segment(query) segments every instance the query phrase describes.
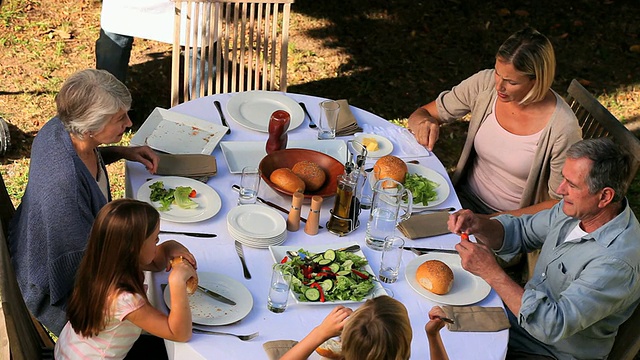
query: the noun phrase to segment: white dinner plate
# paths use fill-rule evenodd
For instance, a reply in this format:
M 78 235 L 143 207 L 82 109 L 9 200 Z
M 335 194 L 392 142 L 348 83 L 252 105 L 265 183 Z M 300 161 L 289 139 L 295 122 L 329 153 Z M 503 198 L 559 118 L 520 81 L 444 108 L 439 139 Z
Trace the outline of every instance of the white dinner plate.
M 361 143 L 364 138 L 371 138 L 377 141 L 379 149 L 375 151 L 368 151 L 367 158 L 379 158 L 390 154 L 393 150 L 393 143 L 388 139 L 382 136 L 374 134 L 359 134 L 353 139 Z
M 165 188 L 175 188 L 179 186 L 188 186 L 196 190 L 197 195 L 192 200 L 198 203 L 198 207 L 191 209 L 182 209 L 173 203 L 168 211 L 159 211 L 161 219 L 174 222 L 183 223 L 191 223 L 206 220 L 212 217 L 218 213 L 221 207 L 221 199 L 218 193 L 208 185 L 190 178 L 171 176 L 154 178 L 144 183 L 138 190 L 136 197 L 137 200 L 144 201 L 151 203 L 154 207 L 159 208 L 161 204 L 150 200 L 151 190 L 149 186 L 158 181 L 162 181 Z
M 253 298 L 249 290 L 241 283 L 232 278 L 222 274 L 207 272 L 198 272 L 198 280 L 199 284 L 208 289 L 216 292 L 236 302 L 236 305 L 231 305 L 218 301 L 198 289 L 193 295 L 189 296 L 189 302 L 192 314 L 192 322 L 196 324 L 205 325 L 227 325 L 241 320 L 249 314 L 253 306 Z M 163 296 L 167 306 L 171 308 L 170 286 L 166 286 Z
M 462 306 L 476 303 L 484 299 L 490 292 L 491 288 L 488 283 L 481 278 L 470 273 L 462 268 L 460 256 L 456 254 L 434 253 L 429 253 L 415 258 L 408 263 L 405 270 L 405 276 L 410 286 L 419 294 L 428 299 L 445 305 Z M 416 278 L 417 268 L 427 260 L 440 260 L 450 267 L 454 275 L 453 285 L 450 291 L 444 295 L 438 295 L 431 292 L 422 287 L 418 282 Z
M 228 226 L 232 227 L 237 233 L 249 238 L 264 239 L 273 238 L 280 235 L 286 231 L 286 222 L 283 217 L 275 210 L 263 205 L 255 204 L 249 204 L 247 205 L 237 206 L 228 212 L 227 217 Z
M 338 249 L 357 244 L 355 243 L 337 243 L 339 244 L 334 244 L 294 246 L 268 246 L 274 262 L 279 263 L 283 258 L 287 256 L 286 251 L 296 251 L 301 248 L 307 251 L 315 253 L 321 253 L 329 249 Z M 297 294 L 291 288 L 291 293 L 295 299 L 296 303 L 306 305 L 342 304 L 357 303 L 356 301 L 346 301 L 320 302 L 300 301 Z M 388 294 L 377 279 L 373 280 L 374 287 L 368 296 L 361 301 L 362 303 L 368 299 Z M 367 272 L 373 276 L 376 276 L 369 264 L 363 267 Z M 354 253 L 366 259 L 364 253 L 360 250 Z
M 295 101 L 279 92 L 261 91 L 257 90 L 238 93 L 231 98 L 226 105 L 227 111 L 233 120 L 241 125 L 250 129 L 262 132 L 268 132 L 268 127 L 271 114 L 277 110 L 284 110 L 288 112 L 291 118 L 288 130 L 289 132 L 301 125 L 304 119 L 304 113 L 300 105 Z
M 226 132 L 228 128 L 214 123 L 186 115 L 160 108 L 155 108 L 136 133 L 131 140 L 131 145 L 147 145 L 154 149 L 172 154 L 211 154 Z
M 426 205 L 419 203 L 413 203 L 413 209 L 416 210 L 432 208 L 441 204 L 447 199 L 450 194 L 450 189 L 447 180 L 439 173 L 433 170 L 423 166 L 415 164 L 407 163 L 408 173 L 413 174 L 418 174 L 438 184 L 436 190 L 437 196 L 435 200 L 430 202 Z M 377 180 L 375 174 L 370 175 L 369 177 L 372 189 Z
M 241 173 L 243 168 L 249 166 L 257 167 L 266 154 L 265 145 L 265 141 L 222 141 L 220 144 L 224 157 L 230 172 L 234 174 Z M 347 161 L 347 146 L 345 140 L 317 140 L 288 140 L 287 149 L 298 148 L 314 150 L 331 156 L 343 164 Z

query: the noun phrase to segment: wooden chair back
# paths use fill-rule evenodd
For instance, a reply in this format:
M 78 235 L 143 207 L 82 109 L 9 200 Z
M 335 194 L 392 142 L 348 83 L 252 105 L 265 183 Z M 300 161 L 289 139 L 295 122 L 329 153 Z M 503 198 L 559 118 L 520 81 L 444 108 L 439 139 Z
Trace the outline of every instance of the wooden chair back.
M 251 90 L 274 90 L 287 91 L 287 66 L 290 8 L 294 0 L 175 0 L 174 40 L 172 54 L 171 106 L 208 94 L 235 92 Z M 208 76 L 209 72 L 215 66 L 214 76 Z M 180 56 L 184 48 L 184 57 Z
M 632 182 L 640 165 L 640 140 L 617 119 L 590 93 L 574 78 L 568 89 L 567 101 L 575 113 L 581 127 L 583 139 L 603 137 L 609 137 L 615 142 L 630 153 L 632 157 L 632 167 L 629 181 Z M 640 332 L 637 327 L 640 322 L 640 305 L 628 320 L 620 326 L 609 359 L 614 360 L 632 360 L 640 350 Z
M 573 79 L 569 86 L 568 91 L 567 102 L 575 113 L 581 127 L 583 139 L 603 137 L 609 137 L 615 142 L 630 153 L 632 157 L 632 164 L 629 182 L 633 181 L 640 165 L 640 140 L 617 119 L 590 93 L 580 84 L 577 80 Z
M 0 359 L 26 360 L 39 359 L 53 359 L 53 352 L 54 344 L 50 336 L 39 322 L 32 316 L 24 302 L 11 261 L 8 245 L 8 234 L 7 229 L 14 212 L 14 208 L 1 175 L 0 176 L 0 311 Z

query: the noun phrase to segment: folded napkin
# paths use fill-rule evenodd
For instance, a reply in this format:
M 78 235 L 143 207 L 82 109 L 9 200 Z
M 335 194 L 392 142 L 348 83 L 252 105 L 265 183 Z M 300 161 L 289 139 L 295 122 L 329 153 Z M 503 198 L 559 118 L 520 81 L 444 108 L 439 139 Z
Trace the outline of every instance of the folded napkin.
M 337 123 L 336 132 L 336 136 L 345 136 L 352 135 L 358 132 L 362 132 L 362 129 L 359 127 L 355 118 L 351 111 L 347 100 L 335 100 L 339 103 L 340 107 Z
M 398 228 L 404 235 L 406 237 L 410 239 L 417 239 L 439 235 L 449 233 L 447 222 L 449 217 L 449 213 L 445 211 L 414 215 L 399 224 Z
M 274 341 L 269 341 L 264 343 L 263 346 L 264 351 L 266 352 L 269 360 L 278 360 L 290 349 L 297 344 L 297 341 L 289 340 L 278 340 Z
M 446 305 L 442 307 L 448 318 L 453 320 L 454 324 L 447 324 L 449 331 L 470 332 L 492 332 L 507 329 L 511 326 L 503 308 L 499 307 L 463 306 L 452 306 Z
M 368 124 L 363 124 L 362 128 L 364 133 L 374 134 L 382 136 L 391 141 L 393 145 L 392 155 L 402 158 L 407 157 L 423 157 L 430 156 L 430 152 L 416 141 L 414 136 L 405 128 L 397 125 L 384 127 L 372 126 Z
M 157 153 L 160 161 L 158 165 L 157 174 L 162 175 L 181 176 L 200 179 L 204 177 L 207 178 L 216 175 L 217 171 L 217 164 L 214 156 L 201 154 L 173 154 Z

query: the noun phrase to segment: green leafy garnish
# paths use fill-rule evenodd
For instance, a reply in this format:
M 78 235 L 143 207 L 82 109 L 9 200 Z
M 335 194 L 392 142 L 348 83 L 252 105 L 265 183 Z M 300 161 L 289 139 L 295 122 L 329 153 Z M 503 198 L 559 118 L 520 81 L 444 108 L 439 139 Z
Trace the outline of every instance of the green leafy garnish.
M 411 174 L 407 173 L 405 177 L 404 187 L 410 190 L 412 194 L 413 198 L 413 203 L 417 204 L 421 203 L 426 206 L 428 203 L 437 199 L 437 195 L 436 188 L 440 185 L 418 174 Z
M 150 199 L 152 201 L 160 203 L 159 211 L 166 211 L 170 210 L 172 204 L 174 203 L 180 207 L 186 209 L 191 209 L 196 207 L 199 205 L 188 197 L 193 188 L 189 187 L 183 187 L 179 186 L 173 190 L 173 188 L 165 189 L 164 185 L 162 181 L 157 181 L 148 186 L 151 190 Z

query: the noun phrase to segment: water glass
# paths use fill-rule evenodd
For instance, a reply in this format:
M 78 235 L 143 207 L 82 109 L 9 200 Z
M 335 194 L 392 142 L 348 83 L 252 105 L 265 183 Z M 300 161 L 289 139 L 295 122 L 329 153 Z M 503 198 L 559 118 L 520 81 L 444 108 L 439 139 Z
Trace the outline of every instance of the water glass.
M 274 313 L 281 313 L 286 310 L 289 294 L 291 279 L 293 271 L 290 265 L 286 264 L 273 264 L 270 286 L 268 296 L 267 308 Z
M 318 140 L 330 139 L 334 139 L 336 135 L 337 122 L 340 108 L 340 106 L 338 102 L 331 100 L 326 100 L 320 103 L 320 116 L 319 120 L 317 124 L 318 134 Z
M 250 166 L 242 168 L 240 187 L 238 201 L 238 205 L 251 204 L 255 204 L 257 200 L 257 196 L 259 188 L 260 182 L 260 174 L 258 168 Z
M 379 275 L 379 281 L 386 283 L 393 283 L 397 281 L 402 255 L 403 247 L 405 243 L 403 238 L 396 236 L 389 236 L 385 238 L 383 245 Z

